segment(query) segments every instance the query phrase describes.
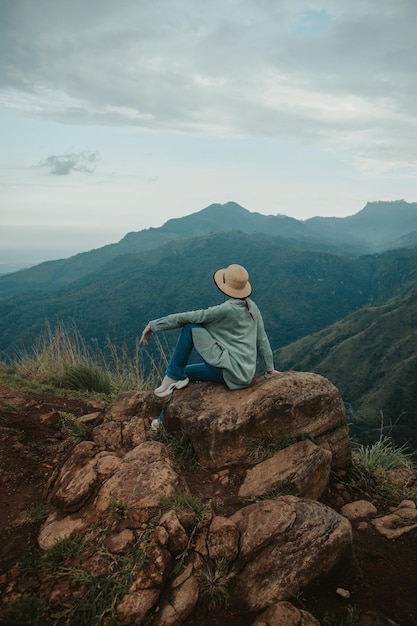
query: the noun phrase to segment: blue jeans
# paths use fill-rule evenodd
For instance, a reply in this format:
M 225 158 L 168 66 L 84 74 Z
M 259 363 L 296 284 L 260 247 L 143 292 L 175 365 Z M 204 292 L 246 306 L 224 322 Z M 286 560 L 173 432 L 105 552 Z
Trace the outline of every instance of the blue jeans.
M 190 356 L 194 346 L 192 335 L 192 328 L 200 326 L 197 324 L 187 324 L 182 327 L 180 335 L 166 371 L 166 375 L 175 380 L 182 380 L 188 377 L 192 381 L 211 381 L 224 383 L 223 372 L 222 368 L 212 366 L 205 361 L 195 364 L 187 365 Z

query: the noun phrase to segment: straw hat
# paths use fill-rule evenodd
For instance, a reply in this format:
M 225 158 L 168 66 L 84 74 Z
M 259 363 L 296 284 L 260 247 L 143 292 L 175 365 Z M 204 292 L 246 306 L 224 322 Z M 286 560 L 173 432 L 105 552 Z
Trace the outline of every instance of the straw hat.
M 214 274 L 214 280 L 218 288 L 225 294 L 231 297 L 242 299 L 249 297 L 252 292 L 252 288 L 248 279 L 249 277 L 247 270 L 243 266 L 236 264 L 231 264 L 226 268 L 217 270 Z

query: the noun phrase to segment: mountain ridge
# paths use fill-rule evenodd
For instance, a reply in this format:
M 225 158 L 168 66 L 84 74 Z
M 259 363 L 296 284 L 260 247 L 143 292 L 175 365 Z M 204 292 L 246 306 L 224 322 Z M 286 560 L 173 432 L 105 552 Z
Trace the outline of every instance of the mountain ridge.
M 91 273 L 113 259 L 123 255 L 154 250 L 177 239 L 191 238 L 213 232 L 228 232 L 263 233 L 278 236 L 288 240 L 295 240 L 305 246 L 335 252 L 339 251 L 350 256 L 376 252 L 407 244 L 406 237 L 413 231 L 417 232 L 417 204 L 400 201 L 369 203 L 357 214 L 342 218 L 316 217 L 303 221 L 281 215 L 265 215 L 249 211 L 235 202 L 220 204 L 216 203 L 187 216 L 170 219 L 161 226 L 128 233 L 118 242 L 72 256 L 67 259 L 48 261 L 14 273 L 0 276 L 0 299 L 28 291 L 56 289 Z M 413 239 L 407 245 L 415 245 Z M 391 215 L 394 208 L 397 216 Z M 386 216 L 382 219 L 375 214 Z

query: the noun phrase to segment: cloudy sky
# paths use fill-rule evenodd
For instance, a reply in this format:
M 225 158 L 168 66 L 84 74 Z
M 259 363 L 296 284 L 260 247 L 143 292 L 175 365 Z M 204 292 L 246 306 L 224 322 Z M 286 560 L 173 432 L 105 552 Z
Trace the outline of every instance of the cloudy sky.
M 249 210 L 269 214 L 279 213 L 303 219 L 316 215 L 341 216 L 356 214 L 368 201 L 404 199 L 417 202 L 417 78 L 416 0 L 145 0 L 0 0 L 0 262 L 31 262 L 63 257 L 119 240 L 125 233 L 163 224 L 167 219 L 193 213 L 215 202 L 236 201 Z

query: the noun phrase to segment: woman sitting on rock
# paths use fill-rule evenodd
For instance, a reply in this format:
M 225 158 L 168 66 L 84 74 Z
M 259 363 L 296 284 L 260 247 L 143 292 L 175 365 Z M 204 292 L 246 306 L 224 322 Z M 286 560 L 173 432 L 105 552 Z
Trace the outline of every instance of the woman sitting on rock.
M 154 331 L 182 328 L 181 332 L 161 385 L 153 392 L 160 398 L 169 397 L 175 389 L 181 389 L 191 381 L 211 381 L 225 383 L 229 389 L 238 389 L 246 387 L 252 382 L 256 369 L 257 355 L 262 362 L 267 373 L 274 374 L 273 356 L 260 311 L 255 303 L 249 299 L 252 289 L 246 269 L 237 263 L 214 272 L 214 282 L 223 294 L 229 297 L 224 303 L 205 309 L 172 314 L 150 321 L 144 329 L 140 339 L 141 344 L 147 345 Z M 194 347 L 204 361 L 200 363 L 188 365 L 188 359 Z

